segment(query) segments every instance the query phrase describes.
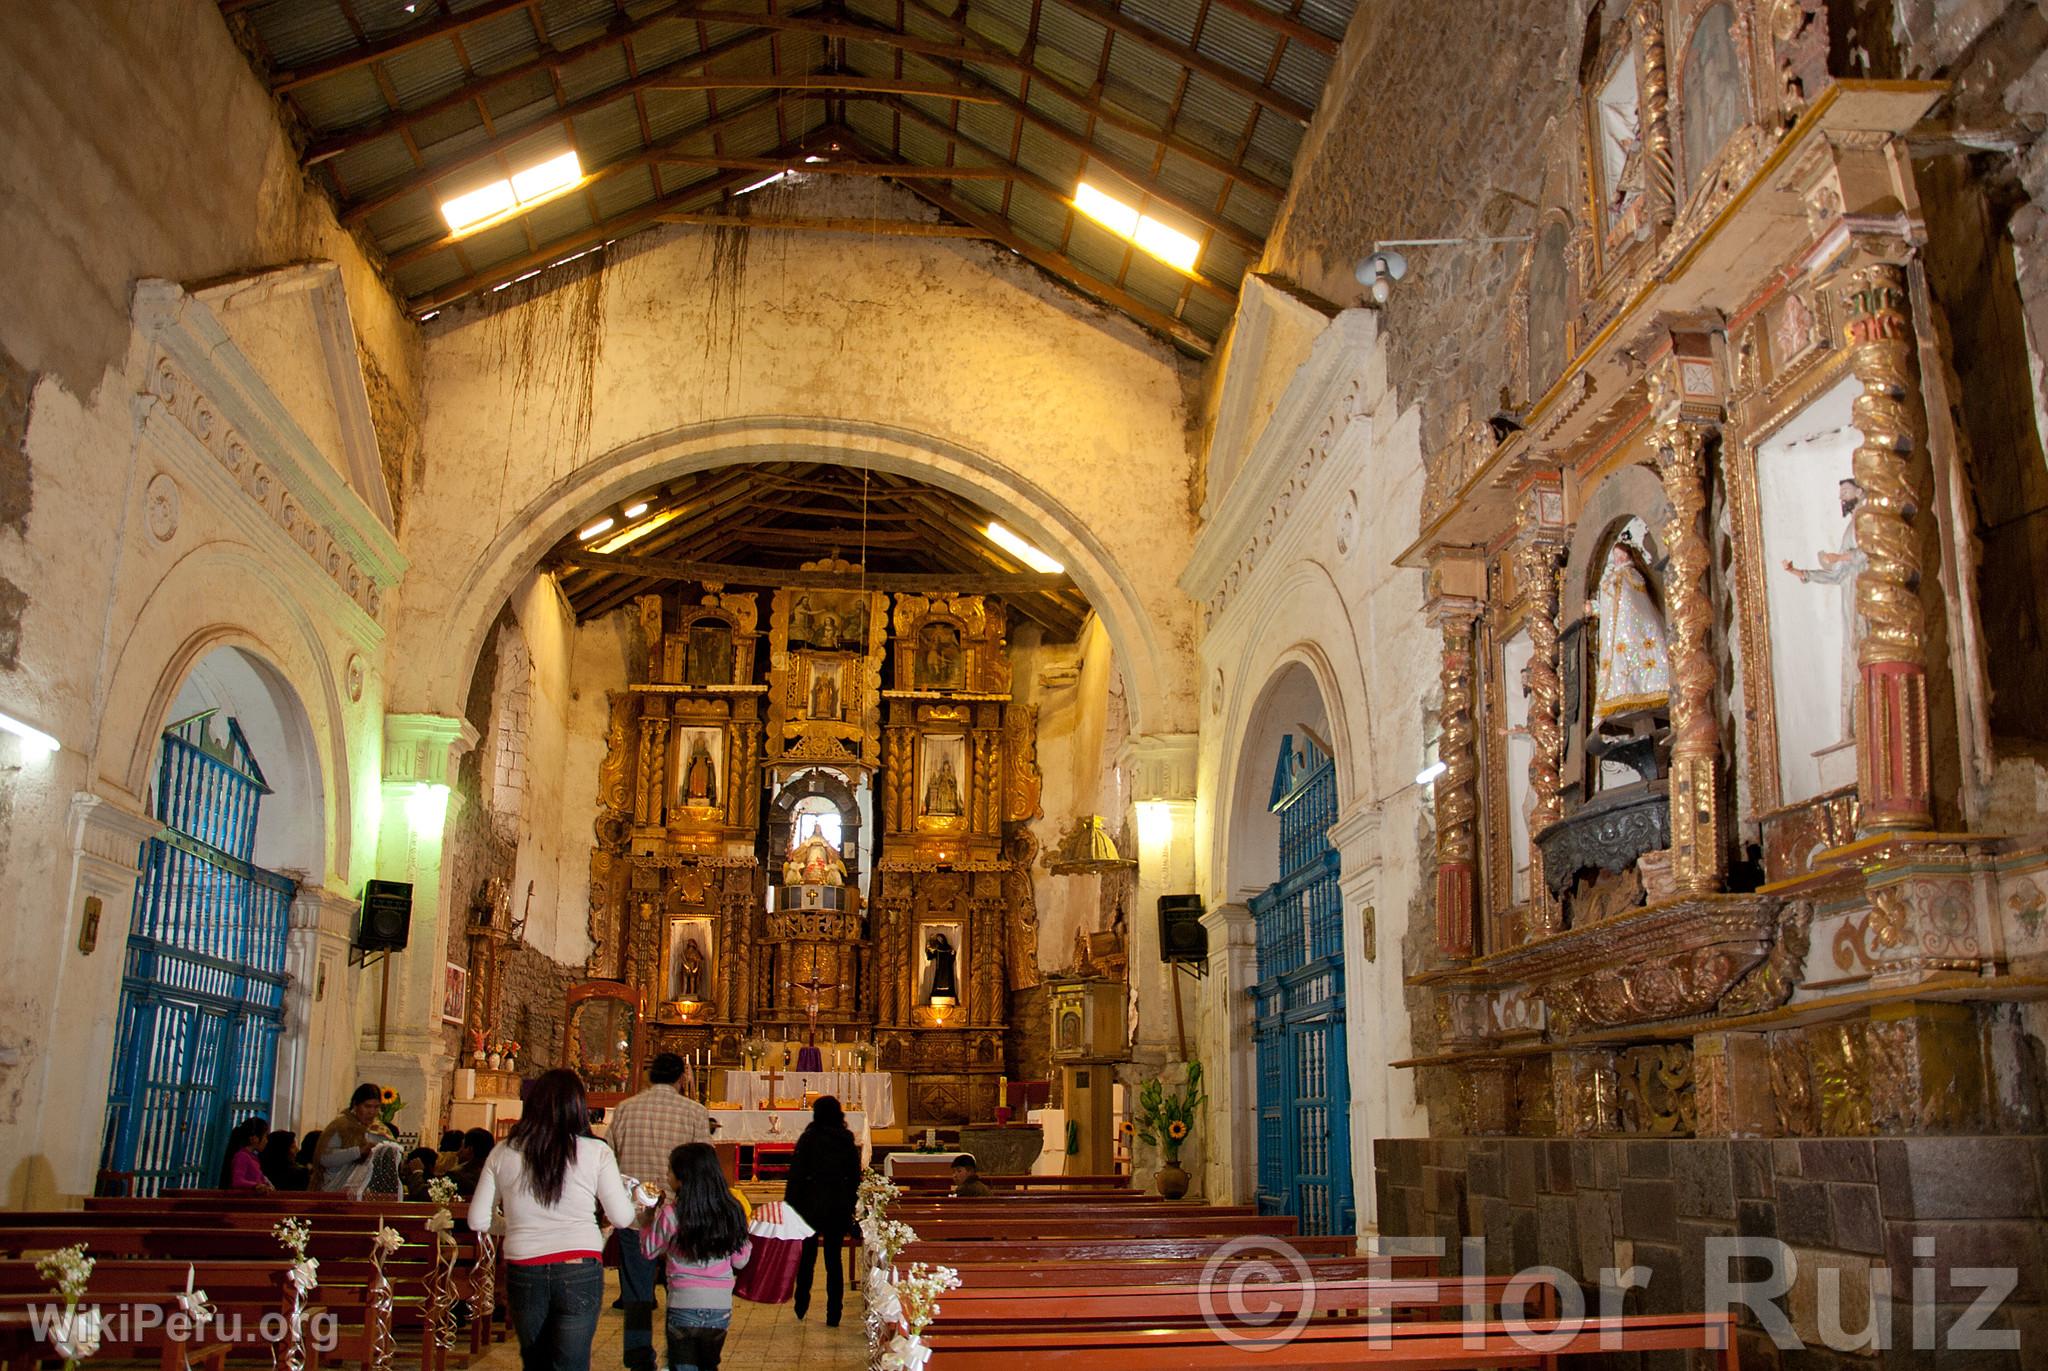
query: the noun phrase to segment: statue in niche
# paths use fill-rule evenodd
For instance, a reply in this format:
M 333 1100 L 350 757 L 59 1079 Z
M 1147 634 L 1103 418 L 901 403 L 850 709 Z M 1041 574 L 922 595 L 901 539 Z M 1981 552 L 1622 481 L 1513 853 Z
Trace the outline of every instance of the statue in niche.
M 783 865 L 784 884 L 791 886 L 840 886 L 844 884 L 846 870 L 844 862 L 822 835 L 814 832 L 810 838 L 792 850 Z
M 1639 94 L 1633 53 L 1625 54 L 1597 96 L 1596 113 L 1606 205 L 1611 225 L 1617 224 L 1641 195 L 1644 187 Z
M 1650 593 L 1630 532 L 1626 530 L 1610 547 L 1594 601 L 1586 610 L 1598 620 L 1593 717 L 1602 722 L 1668 705 L 1671 684 L 1667 626 Z
M 925 950 L 930 970 L 929 1002 L 957 1000 L 956 952 L 948 935 L 942 931 L 934 931 L 926 941 Z
M 951 755 L 941 757 L 925 792 L 923 807 L 925 814 L 936 816 L 958 816 L 962 810 L 957 780 Z
M 917 669 L 918 686 L 924 689 L 957 689 L 960 683 L 962 661 L 958 630 L 947 624 L 938 624 L 925 629 Z
M 701 1001 L 703 997 L 703 986 L 705 959 L 701 946 L 695 937 L 689 937 L 684 943 L 680 953 L 678 971 L 676 979 L 676 998 L 687 1001 Z
M 683 799 L 686 806 L 717 807 L 717 793 L 716 765 L 703 738 L 695 737 L 692 742 L 683 785 Z
M 1839 505 L 1846 521 L 1838 551 L 1818 550 L 1816 567 L 1802 570 L 1787 558 L 1781 567 L 1804 584 L 1820 583 L 1838 588 L 1842 621 L 1840 637 L 1842 659 L 1840 703 L 1841 742 L 1854 740 L 1857 691 L 1860 685 L 1859 652 L 1865 626 L 1857 605 L 1855 585 L 1858 575 L 1868 564 L 1856 541 L 1854 514 L 1863 499 L 1863 488 L 1852 478 L 1838 482 Z

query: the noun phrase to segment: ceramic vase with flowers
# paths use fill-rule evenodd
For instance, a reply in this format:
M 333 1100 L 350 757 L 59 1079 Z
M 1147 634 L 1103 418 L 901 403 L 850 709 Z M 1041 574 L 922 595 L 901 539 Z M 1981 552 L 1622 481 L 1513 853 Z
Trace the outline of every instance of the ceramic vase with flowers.
M 1134 1121 L 1136 1134 L 1142 1141 L 1161 1150 L 1161 1164 L 1155 1178 L 1160 1195 L 1170 1200 L 1185 1197 L 1191 1180 L 1180 1164 L 1180 1154 L 1192 1132 L 1197 1110 L 1207 1100 L 1202 1091 L 1202 1068 L 1199 1061 L 1190 1061 L 1181 1084 L 1169 1091 L 1157 1077 L 1142 1085 Z

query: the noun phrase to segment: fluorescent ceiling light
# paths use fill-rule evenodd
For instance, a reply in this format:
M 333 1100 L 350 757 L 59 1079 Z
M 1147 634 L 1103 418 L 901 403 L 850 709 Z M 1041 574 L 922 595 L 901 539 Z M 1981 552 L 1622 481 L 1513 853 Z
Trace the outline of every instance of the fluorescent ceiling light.
M 632 525 L 614 534 L 603 542 L 593 545 L 590 550 L 596 553 L 603 554 L 614 552 L 654 532 L 673 520 L 683 512 L 681 506 L 663 511 L 637 524 Z
M 581 531 L 578 536 L 580 540 L 587 541 L 609 530 L 614 526 L 616 521 L 610 516 L 606 516 Z
M 1151 255 L 1185 273 L 1193 274 L 1200 249 L 1199 241 L 1158 219 L 1140 213 L 1137 209 L 1087 181 L 1078 183 L 1073 201 L 1074 206 L 1089 217 Z
M 1440 760 L 1427 767 L 1416 775 L 1415 781 L 1417 785 L 1428 785 L 1448 770 L 1447 763 Z
M 735 192 L 735 196 L 746 194 L 782 180 L 790 174 L 786 169 L 770 175 Z
M 553 192 L 563 189 L 580 179 L 581 173 L 580 163 L 576 153 L 572 150 L 527 168 L 511 176 L 511 185 L 514 195 L 521 204 L 532 203 Z
M 577 154 L 572 150 L 529 166 L 513 174 L 443 202 L 441 210 L 452 232 L 461 233 L 483 226 L 518 209 L 534 207 L 576 186 L 583 178 Z
M 502 179 L 443 202 L 442 212 L 452 231 L 461 231 L 511 209 L 517 204 L 510 181 Z
M 60 750 L 60 743 L 55 737 L 7 714 L 0 713 L 0 729 L 17 736 L 21 741 L 24 752 L 44 756 L 53 754 Z
M 647 501 L 641 501 L 627 507 L 623 512 L 623 516 L 629 520 L 637 518 L 644 514 L 649 507 Z
M 1048 574 L 1055 574 L 1064 571 L 1063 565 L 997 522 L 991 521 L 985 529 L 986 536 L 993 542 L 1010 552 L 1036 571 Z

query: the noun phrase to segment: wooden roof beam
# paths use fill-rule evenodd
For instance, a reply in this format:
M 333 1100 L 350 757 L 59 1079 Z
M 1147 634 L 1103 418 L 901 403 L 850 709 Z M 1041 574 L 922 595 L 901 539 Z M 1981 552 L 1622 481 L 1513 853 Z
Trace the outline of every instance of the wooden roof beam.
M 927 58 L 956 79 L 983 91 L 991 103 L 997 104 L 1036 126 L 1056 141 L 1105 166 L 1165 206 L 1238 244 L 1255 258 L 1264 250 L 1263 237 L 1158 184 L 1157 176 L 1094 144 L 1089 137 L 1075 132 L 1031 108 L 1026 102 L 988 85 L 966 69 Z
M 993 161 L 1002 162 L 1002 155 L 950 130 L 944 123 L 931 117 L 905 101 L 885 99 L 884 103 L 957 145 Z M 1009 169 L 1013 179 L 1032 188 L 1062 204 L 1071 204 L 1071 193 L 1035 174 L 1013 164 Z M 1182 273 L 1198 287 L 1229 304 L 1235 304 L 1238 294 L 1227 286 L 1195 273 Z M 1256 238 L 1250 240 L 1249 250 L 1257 253 L 1263 246 Z M 1243 230 L 1232 225 L 1226 236 L 1243 235 Z M 1203 214 L 1202 219 L 1207 226 L 1214 216 Z
M 564 48 L 548 48 L 535 56 L 469 82 L 421 106 L 392 113 L 372 123 L 329 134 L 312 142 L 301 159 L 309 167 L 362 145 L 480 99 L 494 89 L 542 72 L 556 70 L 610 47 L 628 45 L 631 39 L 664 23 L 690 20 L 694 6 L 686 0 L 675 1 L 634 21 L 616 17 L 604 33 Z
M 1094 93 L 1072 85 L 1030 61 L 1023 62 L 1031 80 L 1111 128 L 1158 145 L 1162 144 L 1201 166 L 1260 193 L 1278 203 L 1286 196 L 1286 186 L 1246 169 L 1239 160 L 1233 160 L 1134 115 L 1121 112 Z M 1021 60 L 954 16 L 931 7 L 922 0 L 907 0 L 909 9 L 982 50 L 987 55 L 971 59 L 984 65 L 1011 65 Z
M 977 87 L 959 84 L 947 85 L 911 81 L 903 82 L 828 71 L 774 76 L 755 74 L 668 77 L 654 83 L 649 89 L 676 91 L 771 89 L 861 93 L 928 97 L 967 103 L 997 104 L 996 98 Z
M 1335 56 L 1341 42 L 1311 28 L 1289 15 L 1272 10 L 1254 0 L 1213 0 L 1217 4 L 1293 42 L 1326 56 Z
M 812 571 L 681 560 L 613 557 L 579 553 L 563 560 L 586 568 L 604 570 L 644 579 L 724 582 L 729 585 L 823 589 L 866 589 L 913 593 L 969 593 L 1008 594 L 1036 592 L 1053 588 L 1066 579 L 1063 573 L 966 573 L 924 574 Z
M 772 33 L 762 30 L 723 41 L 712 47 L 653 67 L 621 84 L 596 91 L 551 112 L 541 119 L 492 136 L 343 208 L 341 220 L 351 226 L 404 197 L 442 181 L 550 129 L 570 129 L 574 119 L 649 89 L 663 77 L 680 75 L 772 39 Z
M 914 163 L 840 162 L 805 163 L 800 156 L 786 159 L 727 157 L 708 155 L 669 153 L 658 157 L 664 164 L 717 169 L 745 170 L 757 173 L 787 172 L 904 179 L 967 180 L 1007 180 L 1014 175 L 1012 170 L 998 166 L 934 166 Z
M 1096 0 L 1060 0 L 1062 4 L 1118 34 L 1144 45 L 1237 94 L 1307 127 L 1314 109 L 1264 85 L 1154 29 L 1139 20 Z
M 322 79 L 351 71 L 433 41 L 450 36 L 479 23 L 509 14 L 532 9 L 533 0 L 489 0 L 469 10 L 445 14 L 427 23 L 376 42 L 350 49 L 308 66 L 277 70 L 270 79 L 272 94 L 282 94 Z

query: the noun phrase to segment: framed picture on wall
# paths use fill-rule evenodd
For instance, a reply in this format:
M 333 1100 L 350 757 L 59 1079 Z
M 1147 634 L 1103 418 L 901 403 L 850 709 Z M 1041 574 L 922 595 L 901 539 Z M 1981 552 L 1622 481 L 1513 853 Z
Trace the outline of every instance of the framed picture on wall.
M 463 1024 L 466 1019 L 468 976 L 467 969 L 451 962 L 445 965 L 443 1000 L 441 1018 L 444 1023 Z

